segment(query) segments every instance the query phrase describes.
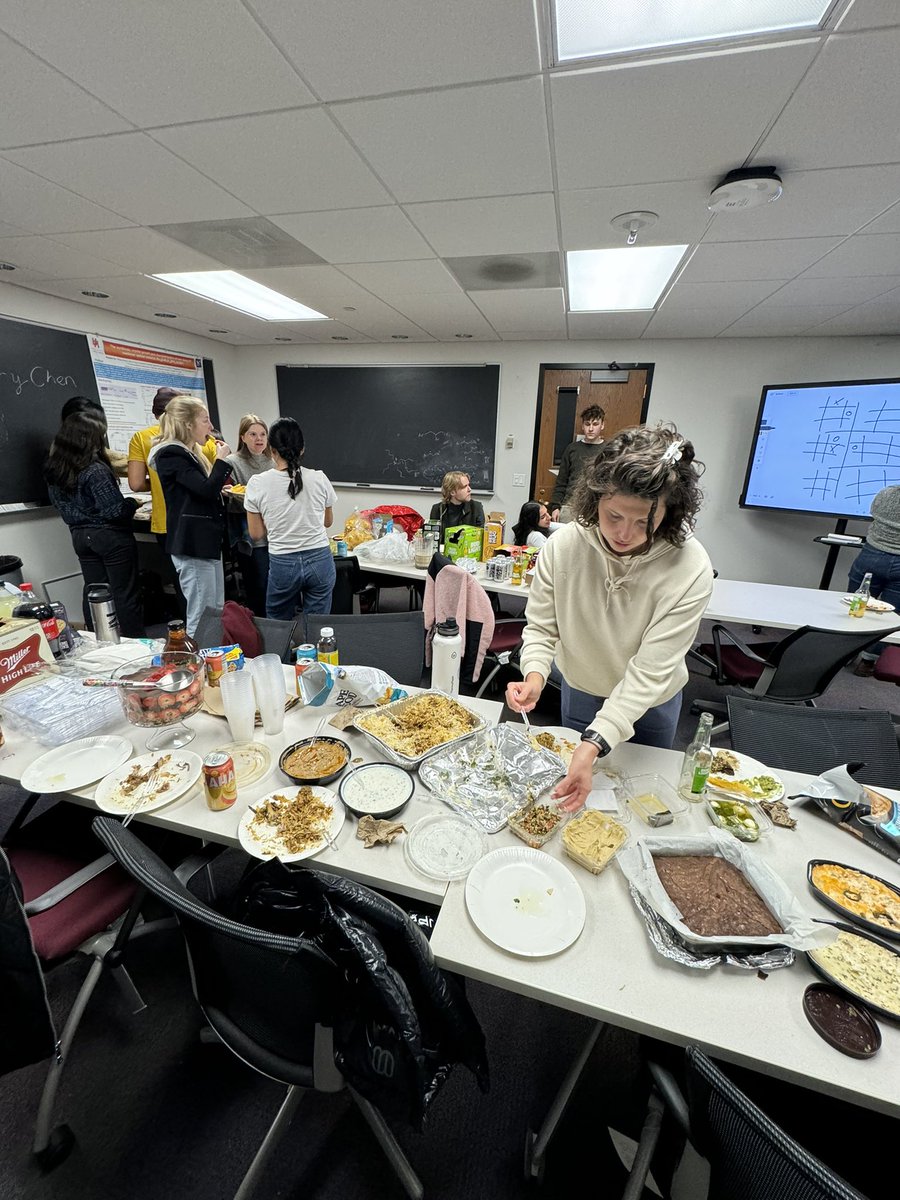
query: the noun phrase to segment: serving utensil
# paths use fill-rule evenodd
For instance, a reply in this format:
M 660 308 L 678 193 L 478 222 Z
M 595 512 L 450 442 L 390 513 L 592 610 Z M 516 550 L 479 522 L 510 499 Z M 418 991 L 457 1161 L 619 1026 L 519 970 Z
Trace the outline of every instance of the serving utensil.
M 92 687 L 111 687 L 129 690 L 141 690 L 156 689 L 166 692 L 172 693 L 180 691 L 189 686 L 195 677 L 193 672 L 186 668 L 174 668 L 168 671 L 157 680 L 149 681 L 137 681 L 96 678 L 89 678 L 82 680 L 83 686 Z

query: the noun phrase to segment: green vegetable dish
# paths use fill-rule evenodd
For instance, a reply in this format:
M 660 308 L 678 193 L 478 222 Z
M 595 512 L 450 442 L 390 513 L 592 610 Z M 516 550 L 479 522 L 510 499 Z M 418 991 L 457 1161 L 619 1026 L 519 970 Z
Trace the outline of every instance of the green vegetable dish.
M 749 807 L 741 801 L 724 799 L 708 799 L 707 805 L 713 820 L 716 825 L 743 841 L 754 842 L 760 837 L 760 826 Z

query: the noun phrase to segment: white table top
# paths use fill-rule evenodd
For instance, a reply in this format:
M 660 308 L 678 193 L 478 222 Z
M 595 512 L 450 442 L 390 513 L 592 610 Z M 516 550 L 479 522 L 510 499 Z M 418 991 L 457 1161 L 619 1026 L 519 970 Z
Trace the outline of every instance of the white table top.
M 841 600 L 842 592 L 716 578 L 714 582 L 712 595 L 704 616 L 708 619 L 728 623 L 747 624 L 794 630 L 804 625 L 846 632 L 887 629 L 900 625 L 900 616 L 895 612 L 884 614 L 867 613 L 861 618 L 850 617 L 848 607 Z M 887 642 L 900 643 L 900 632 L 884 638 Z
M 417 568 L 411 563 L 391 564 L 370 562 L 365 556 L 358 556 L 360 569 L 367 572 L 396 576 L 424 583 L 427 575 L 427 568 Z M 524 584 L 513 584 L 509 582 L 498 582 L 485 577 L 485 563 L 477 563 L 476 578 L 486 591 L 518 596 L 527 600 L 528 586 Z

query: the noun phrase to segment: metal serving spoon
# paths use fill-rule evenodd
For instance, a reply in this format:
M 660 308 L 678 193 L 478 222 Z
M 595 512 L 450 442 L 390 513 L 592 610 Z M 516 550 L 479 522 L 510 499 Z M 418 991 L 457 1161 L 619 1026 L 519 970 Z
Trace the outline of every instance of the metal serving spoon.
M 112 687 L 123 688 L 127 690 L 139 690 L 154 689 L 172 693 L 180 691 L 189 686 L 195 677 L 195 673 L 187 668 L 182 667 L 169 670 L 157 680 L 149 681 L 119 680 L 95 678 L 82 679 L 83 686 L 92 687 Z

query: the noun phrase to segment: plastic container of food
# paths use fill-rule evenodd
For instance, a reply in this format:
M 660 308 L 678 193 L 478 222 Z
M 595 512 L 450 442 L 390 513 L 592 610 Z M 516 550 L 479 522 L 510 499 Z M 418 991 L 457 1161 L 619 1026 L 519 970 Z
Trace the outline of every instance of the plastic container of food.
M 770 831 L 772 827 L 771 821 L 754 802 L 717 796 L 708 796 L 706 803 L 707 811 L 713 823 L 742 841 L 753 842 L 759 840 L 760 836 Z
M 203 660 L 197 655 L 181 652 L 171 655 L 165 653 L 135 660 L 121 666 L 114 671 L 112 678 L 128 685 L 117 690 L 124 714 L 130 723 L 139 727 L 161 727 L 175 724 L 199 710 L 203 701 Z M 172 670 L 186 668 L 190 673 L 183 687 L 175 691 L 161 689 L 152 685 Z M 148 682 L 146 689 L 139 686 L 144 681 Z
M 564 825 L 570 816 L 552 804 L 534 804 L 520 809 L 510 815 L 508 819 L 508 828 L 529 846 L 538 849 L 545 845 Z
M 626 778 L 620 794 L 630 810 L 649 826 L 656 828 L 672 823 L 677 816 L 687 811 L 688 805 L 677 794 L 674 788 L 659 773 L 649 773 Z
M 566 854 L 581 866 L 595 874 L 601 873 L 627 843 L 629 839 L 628 830 L 619 821 L 608 814 L 595 810 L 584 810 L 567 822 L 562 833 L 563 844 Z
M 871 1058 L 879 1049 L 882 1043 L 881 1031 L 868 1010 L 828 984 L 818 983 L 807 986 L 803 998 L 804 1013 L 816 1032 L 830 1045 L 848 1056 L 860 1059 Z
M 282 772 L 295 783 L 303 785 L 325 784 L 334 780 L 343 772 L 350 760 L 351 752 L 347 743 L 338 738 L 325 735 L 318 735 L 305 738 L 285 748 L 279 759 L 279 766 Z
M 879 877 L 856 867 L 830 860 L 813 859 L 808 863 L 807 876 L 810 887 L 816 897 L 843 918 L 878 936 L 900 940 L 900 888 Z
M 876 937 L 841 922 L 823 922 L 839 930 L 837 940 L 829 945 L 808 951 L 807 958 L 812 968 L 830 984 L 864 1005 L 874 1013 L 895 1022 L 900 1022 L 900 951 Z
M 404 769 L 388 763 L 368 763 L 354 768 L 343 777 L 337 791 L 346 808 L 357 817 L 370 815 L 376 818 L 385 819 L 397 815 L 406 805 L 413 795 L 415 784 L 413 777 Z

